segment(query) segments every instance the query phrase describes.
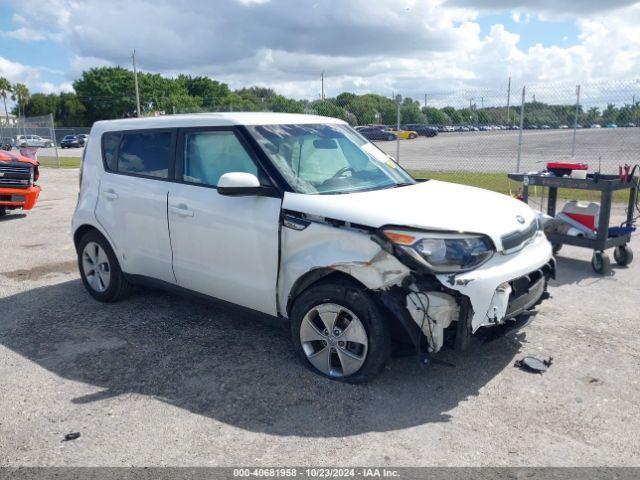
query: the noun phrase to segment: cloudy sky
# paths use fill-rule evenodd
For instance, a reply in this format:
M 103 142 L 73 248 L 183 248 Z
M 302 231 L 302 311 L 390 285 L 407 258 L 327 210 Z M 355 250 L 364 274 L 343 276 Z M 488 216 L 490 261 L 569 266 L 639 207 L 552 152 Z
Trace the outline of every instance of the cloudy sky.
M 71 84 L 84 68 L 103 65 L 130 65 L 130 52 L 135 47 L 141 69 L 171 75 L 182 72 L 207 75 L 236 86 L 264 85 L 298 98 L 317 98 L 320 91 L 320 72 L 325 71 L 327 95 L 334 95 L 344 90 L 387 94 L 398 92 L 419 98 L 423 94 L 468 89 L 501 89 L 511 74 L 514 84 L 566 82 L 572 84 L 604 80 L 640 80 L 640 2 L 623 0 L 255 0 L 0 0 L 0 75 L 27 84 L 32 91 L 49 92 L 72 89 Z

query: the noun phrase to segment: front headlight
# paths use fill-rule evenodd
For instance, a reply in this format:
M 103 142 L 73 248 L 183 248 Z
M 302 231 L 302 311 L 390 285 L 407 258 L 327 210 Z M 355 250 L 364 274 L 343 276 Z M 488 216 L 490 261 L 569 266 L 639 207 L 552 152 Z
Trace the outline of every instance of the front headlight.
M 482 235 L 449 233 L 407 231 L 397 230 L 384 230 L 382 234 L 397 247 L 417 262 L 422 264 L 431 270 L 438 273 L 453 273 L 467 271 L 480 266 L 491 258 L 494 252 L 493 246 L 490 240 Z

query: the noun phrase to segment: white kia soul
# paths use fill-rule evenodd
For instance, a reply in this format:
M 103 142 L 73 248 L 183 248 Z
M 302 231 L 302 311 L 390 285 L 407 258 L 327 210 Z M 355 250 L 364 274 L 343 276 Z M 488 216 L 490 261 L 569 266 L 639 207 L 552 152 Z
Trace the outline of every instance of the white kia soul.
M 409 341 L 421 355 L 430 356 L 447 344 L 463 349 L 477 329 L 498 325 L 526 313 L 546 296 L 547 279 L 555 275 L 555 262 L 536 213 L 523 203 L 498 193 L 432 180 L 415 181 L 400 165 L 341 120 L 317 116 L 268 113 L 233 113 L 174 116 L 95 122 L 82 162 L 80 192 L 73 220 L 73 232 L 82 282 L 95 299 L 108 303 L 126 297 L 133 284 L 145 284 L 198 293 L 267 314 L 290 319 L 293 343 L 305 365 L 328 378 L 351 382 L 367 381 L 379 373 L 389 358 L 395 341 Z

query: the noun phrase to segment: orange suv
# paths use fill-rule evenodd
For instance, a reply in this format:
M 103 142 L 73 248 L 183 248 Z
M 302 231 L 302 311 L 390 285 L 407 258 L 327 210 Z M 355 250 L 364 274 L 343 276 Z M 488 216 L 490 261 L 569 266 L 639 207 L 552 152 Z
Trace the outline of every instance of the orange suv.
M 37 200 L 41 189 L 34 182 L 38 180 L 39 174 L 39 164 L 37 161 L 13 152 L 0 150 L 0 216 L 5 215 L 8 210 L 18 209 L 29 210 L 33 208 Z

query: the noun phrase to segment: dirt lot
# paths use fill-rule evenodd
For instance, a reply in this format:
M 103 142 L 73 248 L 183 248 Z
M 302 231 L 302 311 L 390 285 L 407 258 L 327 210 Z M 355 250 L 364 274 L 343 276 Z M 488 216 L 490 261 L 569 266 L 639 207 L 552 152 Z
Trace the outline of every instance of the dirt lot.
M 552 299 L 542 305 L 536 319 L 522 330 L 479 342 L 464 354 L 445 352 L 440 357 L 456 365 L 422 367 L 411 357 L 394 359 L 381 377 L 368 385 L 354 386 L 327 381 L 305 370 L 294 357 L 286 324 L 155 291 L 141 289 L 129 301 L 107 306 L 91 300 L 78 279 L 69 228 L 77 190 L 77 170 L 42 170 L 42 197 L 36 209 L 24 215 L 12 214 L 0 222 L 0 465 L 204 465 L 497 465 L 640 465 L 640 383 L 640 339 L 638 333 L 638 292 L 640 288 L 640 261 L 603 279 L 592 275 L 587 251 L 565 247 L 559 258 L 559 277 L 551 287 Z M 514 360 L 526 354 L 555 358 L 545 375 L 527 374 L 513 367 Z M 78 431 L 83 436 L 71 442 L 61 442 L 66 433 Z M 638 253 L 639 240 L 632 247 Z

